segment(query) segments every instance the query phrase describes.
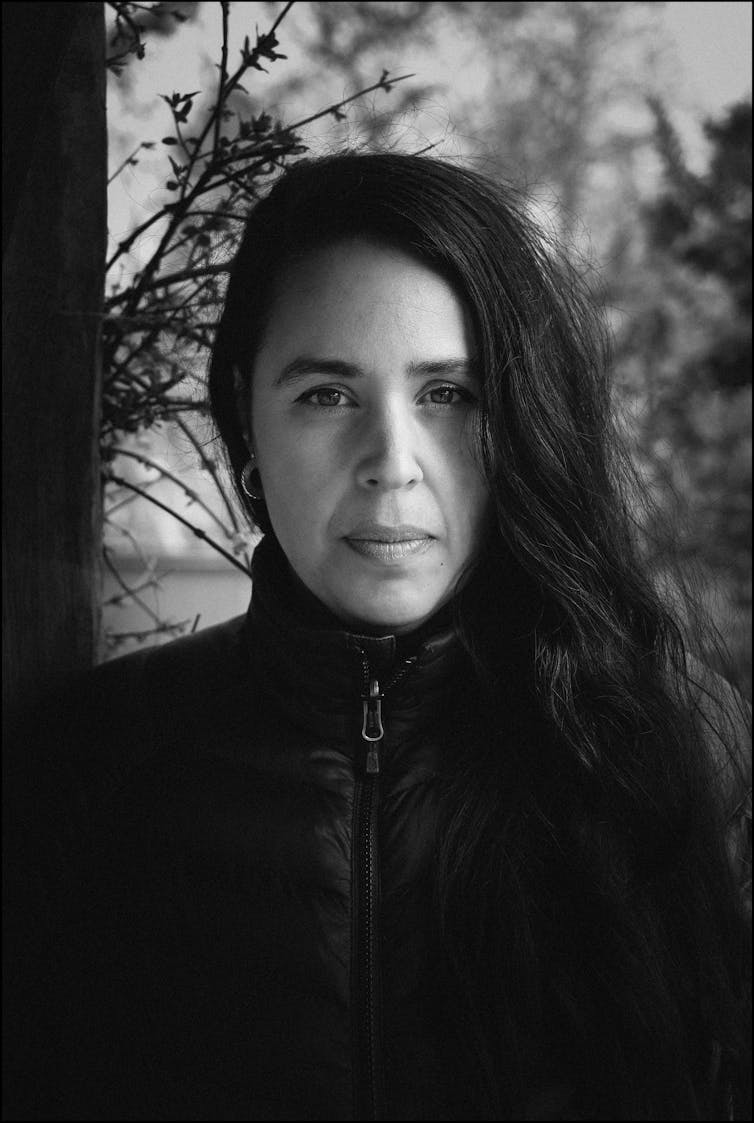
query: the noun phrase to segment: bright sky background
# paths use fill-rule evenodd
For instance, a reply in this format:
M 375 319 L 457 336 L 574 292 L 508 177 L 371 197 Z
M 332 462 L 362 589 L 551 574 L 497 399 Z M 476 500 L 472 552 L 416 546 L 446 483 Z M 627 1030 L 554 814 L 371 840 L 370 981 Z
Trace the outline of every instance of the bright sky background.
M 714 111 L 746 94 L 751 96 L 752 42 L 752 4 L 748 2 L 703 2 L 699 0 L 673 0 L 665 4 L 665 23 L 675 42 L 690 100 L 706 111 Z
M 685 119 L 677 119 L 676 124 L 690 148 L 700 143 L 699 117 L 715 114 L 722 108 L 743 97 L 752 97 L 752 4 L 748 2 L 717 0 L 672 0 L 664 5 L 663 19 L 677 51 L 682 100 L 687 102 L 688 110 Z

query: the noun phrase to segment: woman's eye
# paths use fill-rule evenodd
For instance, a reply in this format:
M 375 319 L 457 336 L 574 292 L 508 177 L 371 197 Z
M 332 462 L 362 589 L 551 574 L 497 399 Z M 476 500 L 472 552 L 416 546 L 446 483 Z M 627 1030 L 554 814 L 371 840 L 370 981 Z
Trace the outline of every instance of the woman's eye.
M 430 400 L 432 404 L 445 405 L 450 405 L 457 404 L 461 402 L 470 402 L 473 396 L 466 390 L 453 386 L 448 385 L 436 387 L 430 390 L 426 396 Z
M 333 388 L 320 388 L 309 391 L 301 396 L 298 400 L 308 404 L 324 408 L 338 407 L 346 404 L 347 400 L 343 391 Z

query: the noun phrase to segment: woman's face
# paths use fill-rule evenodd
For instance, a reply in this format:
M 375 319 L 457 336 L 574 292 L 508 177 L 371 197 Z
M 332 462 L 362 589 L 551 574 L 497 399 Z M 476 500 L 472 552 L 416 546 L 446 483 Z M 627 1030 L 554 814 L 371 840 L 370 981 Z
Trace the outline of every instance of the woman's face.
M 459 577 L 480 548 L 486 524 L 489 493 L 472 451 L 480 388 L 472 364 L 474 345 L 464 304 L 441 276 L 404 252 L 362 241 L 351 241 L 314 251 L 284 272 L 252 374 L 251 437 L 272 527 L 294 571 L 313 594 L 350 627 L 398 633 L 416 629 L 452 596 Z

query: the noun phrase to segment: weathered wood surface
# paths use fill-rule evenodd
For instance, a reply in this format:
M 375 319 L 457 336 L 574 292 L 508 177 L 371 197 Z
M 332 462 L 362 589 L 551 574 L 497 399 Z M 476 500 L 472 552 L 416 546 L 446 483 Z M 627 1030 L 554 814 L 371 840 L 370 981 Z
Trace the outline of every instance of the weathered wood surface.
M 100 532 L 98 425 L 100 390 L 100 331 L 106 243 L 106 158 L 104 5 L 97 3 L 26 3 L 3 5 L 4 132 L 6 180 L 3 223 L 3 614 L 4 705 L 7 717 L 94 662 L 97 638 Z

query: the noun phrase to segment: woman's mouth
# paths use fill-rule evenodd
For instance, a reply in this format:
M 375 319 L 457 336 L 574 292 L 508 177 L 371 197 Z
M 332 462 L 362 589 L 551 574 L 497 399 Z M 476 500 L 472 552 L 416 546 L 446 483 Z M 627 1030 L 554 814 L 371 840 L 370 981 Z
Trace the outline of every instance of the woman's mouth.
M 422 535 L 417 537 L 388 540 L 376 538 L 368 538 L 348 537 L 344 540 L 356 552 L 364 557 L 383 562 L 399 561 L 411 556 L 419 555 L 429 549 L 434 540 L 431 536 Z

